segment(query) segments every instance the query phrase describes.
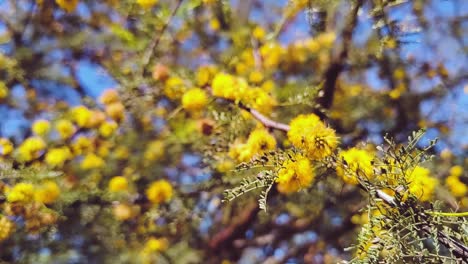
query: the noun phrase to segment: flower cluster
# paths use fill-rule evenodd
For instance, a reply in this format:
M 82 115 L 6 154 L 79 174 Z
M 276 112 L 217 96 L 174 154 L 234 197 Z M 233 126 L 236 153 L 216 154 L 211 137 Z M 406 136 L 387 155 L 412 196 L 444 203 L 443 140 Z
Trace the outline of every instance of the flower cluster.
M 145 192 L 148 199 L 151 203 L 156 204 L 166 203 L 166 202 L 170 201 L 173 195 L 173 190 L 172 186 L 168 181 L 164 180 L 159 180 L 152 182 Z
M 466 184 L 460 180 L 460 178 L 463 174 L 463 168 L 459 165 L 457 165 L 450 168 L 450 172 L 448 177 L 447 177 L 445 181 L 446 185 L 450 191 L 455 197 L 460 198 L 466 197 L 468 193 L 468 188 L 467 184 Z
M 331 155 L 338 145 L 339 141 L 334 130 L 328 127 L 322 122 L 321 122 L 317 116 L 313 114 L 307 115 L 299 115 L 290 122 L 290 129 L 288 132 L 288 138 L 294 146 L 303 150 L 311 160 L 319 160 Z
M 286 160 L 281 166 L 280 170 L 278 172 L 278 176 L 275 181 L 278 183 L 277 188 L 279 192 L 287 194 L 295 192 L 303 188 L 309 187 L 312 183 L 315 177 L 315 176 L 310 160 L 306 157 L 299 155 L 297 155 L 291 159 Z
M 230 149 L 229 153 L 230 157 L 240 162 L 244 162 L 248 161 L 257 154 L 261 154 L 267 151 L 276 149 L 276 139 L 267 131 L 263 128 L 257 128 L 250 133 L 246 143 L 242 144 L 242 143 L 233 144 Z
M 359 181 L 359 177 L 364 177 L 368 179 L 373 178 L 373 168 L 371 163 L 374 157 L 367 151 L 355 148 L 350 148 L 349 150 L 343 151 L 339 153 L 340 158 L 344 161 L 344 164 L 336 167 L 337 175 L 341 177 L 343 181 L 349 184 L 356 185 Z
M 438 185 L 438 181 L 436 178 L 432 177 L 429 169 L 417 166 L 411 171 L 406 171 L 406 179 L 409 184 L 409 192 L 413 195 L 417 197 L 421 201 L 429 201 L 432 197 L 435 191 L 436 186 Z
M 275 99 L 270 95 L 268 90 L 263 87 L 251 87 L 245 79 L 240 77 L 236 77 L 232 75 L 225 73 L 217 73 L 213 79 L 212 84 L 212 90 L 214 96 L 231 100 L 237 103 L 242 103 L 263 113 L 269 113 L 276 104 Z

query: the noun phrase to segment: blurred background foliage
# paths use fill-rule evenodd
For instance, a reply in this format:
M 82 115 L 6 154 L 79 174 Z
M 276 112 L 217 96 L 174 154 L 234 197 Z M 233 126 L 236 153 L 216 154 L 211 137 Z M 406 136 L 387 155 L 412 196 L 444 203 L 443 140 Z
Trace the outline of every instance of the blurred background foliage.
M 355 180 L 334 169 L 340 161 L 360 160 L 352 172 L 368 169 L 360 163 L 365 158 L 372 175 L 371 160 L 386 134 L 393 138 L 396 146 L 420 127 L 428 130 L 422 142 L 438 137 L 439 143 L 428 152 L 436 157 L 417 169 L 427 184 L 415 191 L 411 184 L 408 190 L 423 202 L 438 200 L 445 211 L 467 211 L 468 205 L 467 143 L 468 93 L 466 56 L 467 46 L 468 7 L 465 1 L 413 0 L 295 1 L 217 0 L 0 0 L 0 249 L 0 260 L 4 262 L 49 263 L 334 263 L 342 260 L 365 259 L 366 232 L 359 232 L 369 221 L 365 208 L 375 209 Z M 281 167 L 296 166 L 285 162 L 300 151 L 287 125 L 299 115 L 314 113 L 341 141 L 335 159 L 311 158 L 316 175 L 305 185 L 283 187 L 277 181 L 282 169 L 264 173 L 254 165 Z M 222 203 L 224 192 L 255 178 L 272 189 L 264 204 L 258 202 L 260 192 L 245 195 L 230 202 Z M 282 124 L 278 126 L 264 123 L 267 117 Z M 344 249 L 353 245 L 362 246 L 349 251 Z M 388 165 L 399 158 L 387 158 Z M 299 132 L 310 131 L 300 126 Z

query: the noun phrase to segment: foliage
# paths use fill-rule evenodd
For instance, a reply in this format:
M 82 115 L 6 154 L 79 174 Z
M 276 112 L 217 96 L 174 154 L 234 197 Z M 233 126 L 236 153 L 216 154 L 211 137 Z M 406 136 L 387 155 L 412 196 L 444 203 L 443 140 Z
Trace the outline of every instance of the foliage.
M 466 93 L 466 65 L 460 64 L 466 18 L 463 14 L 434 14 L 431 10 L 458 4 L 435 1 L 312 1 L 126 0 L 122 1 L 60 0 L 0 0 L 0 233 L 0 261 L 26 263 L 311 263 L 454 263 L 468 260 L 468 232 L 468 195 L 466 137 L 460 136 L 466 126 L 462 95 Z M 425 146 L 420 142 L 436 135 L 440 139 Z M 433 39 L 438 34 L 451 41 Z

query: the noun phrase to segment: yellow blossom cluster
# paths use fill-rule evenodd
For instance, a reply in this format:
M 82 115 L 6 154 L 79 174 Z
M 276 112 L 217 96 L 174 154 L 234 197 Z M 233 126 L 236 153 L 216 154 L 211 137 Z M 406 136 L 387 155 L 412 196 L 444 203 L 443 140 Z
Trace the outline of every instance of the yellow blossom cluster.
M 26 161 L 24 162 L 30 161 L 39 157 L 45 149 L 46 148 L 46 144 L 43 139 L 42 139 L 38 137 L 32 137 L 25 139 L 22 143 L 18 148 L 18 159 L 21 161 Z
M 151 8 L 158 3 L 158 0 L 136 0 L 137 4 L 141 6 L 141 7 L 145 9 L 149 9 Z
M 199 88 L 194 88 L 185 92 L 182 98 L 182 106 L 188 111 L 192 111 L 194 112 L 202 110 L 207 104 L 208 102 L 208 97 L 206 91 Z
M 6 190 L 6 197 L 8 202 L 13 203 L 20 203 L 25 204 L 30 203 L 34 201 L 46 204 L 54 203 L 60 194 L 60 190 L 58 186 L 54 181 L 48 180 L 37 186 L 35 186 L 31 183 L 21 182 Z
M 3 81 L 0 81 L 0 100 L 1 100 L 7 97 L 9 93 L 8 87 L 6 85 Z
M 173 100 L 177 100 L 181 98 L 185 92 L 187 88 L 187 87 L 182 78 L 175 76 L 170 76 L 165 82 L 163 90 L 164 95 L 168 97 L 169 99 Z
M 278 176 L 275 181 L 278 183 L 277 188 L 279 192 L 287 194 L 299 191 L 300 189 L 309 187 L 312 183 L 315 177 L 315 175 L 310 161 L 308 158 L 298 154 L 294 157 L 285 161 L 278 172 Z
M 468 193 L 468 188 L 467 184 L 466 184 L 460 180 L 460 178 L 463 174 L 463 168 L 459 165 L 457 165 L 450 168 L 449 175 L 446 179 L 445 181 L 446 185 L 450 191 L 455 197 L 460 198 L 466 197 Z
M 109 182 L 108 188 L 110 192 L 118 192 L 127 191 L 128 189 L 128 179 L 122 176 L 114 176 Z
M 143 155 L 144 159 L 147 161 L 154 161 L 159 159 L 162 158 L 165 152 L 164 151 L 164 142 L 161 140 L 152 140 L 154 141 L 150 141 Z
M 90 153 L 86 155 L 85 154 L 84 158 L 81 163 L 81 168 L 84 170 L 97 169 L 102 168 L 105 164 L 104 160 L 99 156 L 93 153 Z
M 435 191 L 435 189 L 438 184 L 438 180 L 431 176 L 430 170 L 423 167 L 417 166 L 411 171 L 406 171 L 406 179 L 409 184 L 409 192 L 417 197 L 421 201 L 429 201 L 432 197 Z
M 146 190 L 145 192 L 147 197 L 150 202 L 157 205 L 158 204 L 164 203 L 170 201 L 173 195 L 173 188 L 171 184 L 166 180 L 159 180 L 152 182 Z
M 359 149 L 354 147 L 347 150 L 339 153 L 340 158 L 346 163 L 336 167 L 337 175 L 341 177 L 343 181 L 349 184 L 355 185 L 359 183 L 359 177 L 364 177 L 368 179 L 373 178 L 373 168 L 371 163 L 373 159 L 373 155 L 371 155 L 368 151 Z
M 6 217 L 4 216 L 0 216 L 0 242 L 5 240 L 10 237 L 10 236 L 13 232 L 15 228 L 15 224 Z
M 144 249 L 144 251 L 149 252 L 160 252 L 165 251 L 168 247 L 168 240 L 165 238 L 160 238 L 150 237 L 145 244 Z
M 72 154 L 69 148 L 65 146 L 63 147 L 49 149 L 45 157 L 45 162 L 51 166 L 54 167 L 62 167 L 65 161 L 66 161 L 72 158 Z
M 13 148 L 14 150 L 13 143 L 11 141 L 6 138 L 0 138 L 0 156 L 6 156 L 13 152 Z
M 55 0 L 58 5 L 67 12 L 72 12 L 76 9 L 76 5 L 77 7 L 79 1 L 77 0 Z
M 117 91 L 114 89 L 106 89 L 99 98 L 99 100 L 105 107 L 105 111 L 107 115 L 115 121 L 118 122 L 122 121 L 124 117 L 124 112 L 125 108 L 121 101 Z
M 334 130 L 328 127 L 314 114 L 307 115 L 299 115 L 290 122 L 290 129 L 288 132 L 288 139 L 294 146 L 303 150 L 311 160 L 319 160 L 331 155 L 338 145 L 339 139 L 336 135 Z
M 276 140 L 266 129 L 262 128 L 257 128 L 250 133 L 246 143 L 244 144 L 238 143 L 232 145 L 229 152 L 229 156 L 234 159 L 240 162 L 244 162 L 248 161 L 257 154 L 261 154 L 267 151 L 276 149 Z
M 46 136 L 49 132 L 51 128 L 50 122 L 46 120 L 40 119 L 42 120 L 36 120 L 32 125 L 32 130 L 35 135 L 43 137 Z
M 60 194 L 60 190 L 59 186 L 53 181 L 49 180 L 43 183 L 36 188 L 34 195 L 35 200 L 39 202 L 41 202 L 45 204 L 50 204 L 56 201 Z
M 238 77 L 225 73 L 218 73 L 213 79 L 212 83 L 212 87 L 213 95 L 217 97 L 223 98 L 234 101 L 238 104 L 240 102 L 259 111 L 263 113 L 269 113 L 276 104 L 275 100 L 265 89 L 253 87 L 250 87 L 245 79 Z

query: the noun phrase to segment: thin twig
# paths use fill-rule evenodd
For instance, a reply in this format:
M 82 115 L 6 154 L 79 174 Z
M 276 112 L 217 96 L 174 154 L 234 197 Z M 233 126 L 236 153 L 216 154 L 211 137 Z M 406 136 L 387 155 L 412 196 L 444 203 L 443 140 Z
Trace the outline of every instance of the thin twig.
M 153 56 L 155 48 L 156 48 L 165 32 L 168 26 L 180 7 L 183 1 L 184 0 L 179 0 L 176 6 L 172 12 L 168 20 L 163 26 L 161 30 L 157 32 L 156 33 L 145 51 L 144 55 L 142 59 L 142 66 L 143 72 L 145 68 L 146 69 L 150 61 Z

